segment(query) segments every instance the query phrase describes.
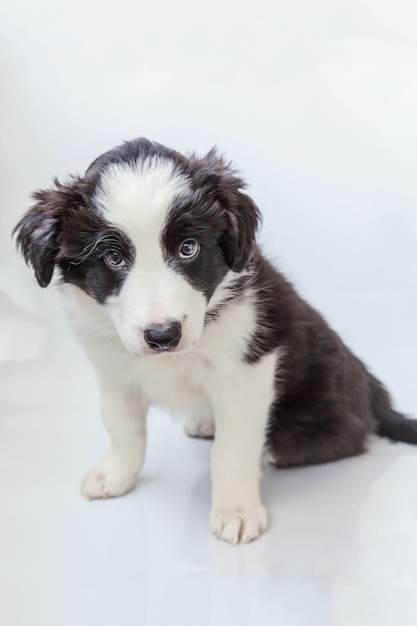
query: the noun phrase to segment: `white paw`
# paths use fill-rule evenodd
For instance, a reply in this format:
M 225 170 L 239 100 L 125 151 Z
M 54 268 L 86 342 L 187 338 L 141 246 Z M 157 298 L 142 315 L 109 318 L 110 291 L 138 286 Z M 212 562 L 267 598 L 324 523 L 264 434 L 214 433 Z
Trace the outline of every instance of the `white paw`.
M 126 493 L 132 489 L 135 483 L 137 473 L 130 468 L 109 460 L 104 460 L 87 472 L 81 482 L 80 488 L 82 495 L 88 499 L 107 498 L 120 496 Z
M 210 417 L 201 417 L 189 416 L 186 421 L 184 427 L 184 431 L 188 436 L 203 439 L 213 439 L 215 434 L 215 427 L 213 419 Z
M 210 528 L 213 534 L 218 538 L 227 541 L 233 545 L 241 543 L 247 543 L 257 538 L 266 531 L 267 525 L 267 512 L 265 508 L 261 503 L 253 506 L 231 507 L 213 507 L 210 516 Z

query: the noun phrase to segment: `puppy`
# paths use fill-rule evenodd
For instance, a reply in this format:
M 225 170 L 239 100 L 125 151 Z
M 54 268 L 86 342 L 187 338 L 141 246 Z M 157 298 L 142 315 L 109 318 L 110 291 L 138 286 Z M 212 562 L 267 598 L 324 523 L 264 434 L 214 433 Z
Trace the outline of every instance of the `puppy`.
M 72 323 L 95 368 L 100 388 L 102 419 L 111 437 L 111 447 L 103 459 L 86 474 L 80 489 L 87 498 L 117 497 L 131 490 L 143 463 L 146 444 L 146 417 L 149 406 L 153 404 L 187 416 L 186 431 L 193 436 L 215 437 L 211 459 L 212 493 L 211 530 L 216 536 L 233 544 L 250 542 L 267 528 L 267 513 L 260 496 L 261 455 L 266 450 L 275 465 L 285 467 L 329 462 L 363 452 L 371 432 L 394 440 L 417 443 L 417 423 L 394 411 L 388 393 L 312 307 L 299 297 L 291 285 L 261 254 L 254 240 L 260 214 L 233 168 L 214 149 L 201 158 L 194 154 L 186 156 L 146 139 L 135 139 L 98 156 L 82 177 L 74 176 L 66 184 L 55 180 L 53 188 L 34 192 L 35 203 L 16 226 L 17 244 L 42 287 L 48 286 L 55 270 Z

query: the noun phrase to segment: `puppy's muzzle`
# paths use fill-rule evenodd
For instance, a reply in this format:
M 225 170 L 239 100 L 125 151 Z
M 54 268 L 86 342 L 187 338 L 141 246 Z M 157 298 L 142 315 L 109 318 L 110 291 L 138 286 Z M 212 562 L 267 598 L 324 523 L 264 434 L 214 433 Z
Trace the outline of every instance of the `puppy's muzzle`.
M 165 351 L 174 348 L 179 344 L 181 337 L 181 324 L 177 321 L 169 321 L 162 324 L 157 324 L 147 327 L 144 331 L 144 339 L 150 348 L 155 351 Z

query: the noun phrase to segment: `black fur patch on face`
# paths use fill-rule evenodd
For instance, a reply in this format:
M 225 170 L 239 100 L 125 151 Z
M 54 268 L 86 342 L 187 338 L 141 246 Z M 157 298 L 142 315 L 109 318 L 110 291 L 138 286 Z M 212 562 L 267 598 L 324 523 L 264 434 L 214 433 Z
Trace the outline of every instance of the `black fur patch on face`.
M 177 201 L 171 209 L 162 239 L 167 261 L 170 265 L 183 274 L 193 287 L 204 293 L 208 302 L 225 275 L 230 269 L 239 274 L 248 266 L 254 247 L 256 229 L 260 216 L 258 209 L 251 199 L 240 190 L 245 186 L 241 178 L 237 176 L 235 170 L 213 149 L 206 155 L 200 158 L 193 154 L 183 162 L 175 161 L 182 172 L 188 177 L 192 191 L 189 197 Z M 187 239 L 196 240 L 200 245 L 200 254 L 195 258 L 185 260 L 179 259 L 179 246 Z
M 74 284 L 82 289 L 102 305 L 109 296 L 118 294 L 129 271 L 135 260 L 135 249 L 133 244 L 125 234 L 107 223 L 94 209 L 87 207 L 68 217 L 63 224 L 60 236 L 61 240 L 60 249 L 57 261 L 61 271 L 62 282 Z M 109 251 L 115 251 L 121 254 L 123 261 L 123 265 L 119 267 L 109 267 L 104 260 L 104 254 Z
M 182 274 L 194 288 L 202 292 L 208 301 L 219 284 L 229 269 L 222 250 L 221 243 L 225 226 L 225 220 L 217 203 L 206 199 L 202 199 L 200 194 L 195 194 L 179 203 L 171 209 L 162 238 L 162 244 L 166 261 L 171 267 Z M 189 259 L 181 259 L 179 253 L 181 243 L 187 240 L 194 240 L 200 245 L 199 254 Z
M 33 196 L 36 201 L 34 205 L 21 219 L 14 231 L 17 235 L 17 245 L 22 250 L 25 260 L 33 266 L 37 280 L 43 288 L 50 283 L 55 267 L 59 266 L 61 282 L 75 284 L 102 304 L 110 294 L 118 293 L 135 257 L 134 247 L 127 236 L 111 225 L 102 216 L 90 201 L 96 186 L 82 179 L 74 177 L 67 185 L 55 180 L 55 188 L 37 191 Z M 122 267 L 110 268 L 103 259 L 103 255 L 110 250 L 119 251 L 125 262 Z

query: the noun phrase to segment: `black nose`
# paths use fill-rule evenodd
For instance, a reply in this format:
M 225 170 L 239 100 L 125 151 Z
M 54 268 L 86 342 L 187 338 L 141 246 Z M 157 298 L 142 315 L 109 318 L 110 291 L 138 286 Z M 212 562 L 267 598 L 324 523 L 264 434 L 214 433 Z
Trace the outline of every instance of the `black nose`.
M 148 345 L 155 351 L 163 351 L 177 346 L 181 338 L 181 324 L 176 321 L 170 321 L 163 324 L 158 324 L 150 326 L 144 330 L 144 338 Z

